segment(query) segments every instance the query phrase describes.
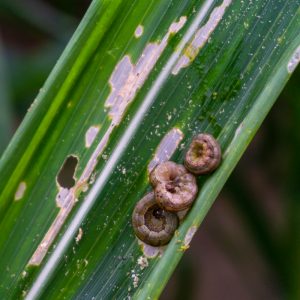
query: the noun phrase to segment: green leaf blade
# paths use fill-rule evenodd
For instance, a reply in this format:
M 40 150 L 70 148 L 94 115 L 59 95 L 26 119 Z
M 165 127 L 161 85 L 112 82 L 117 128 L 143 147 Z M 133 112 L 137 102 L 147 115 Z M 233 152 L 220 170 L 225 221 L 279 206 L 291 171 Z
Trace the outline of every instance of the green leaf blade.
M 81 50 L 90 58 L 77 62 L 82 70 L 65 77 L 65 87 L 58 90 L 50 87 L 45 97 L 55 93 L 54 108 L 42 97 L 38 106 L 44 108 L 47 115 L 43 116 L 37 106 L 32 112 L 37 121 L 25 120 L 29 125 L 19 130 L 20 140 L 35 134 L 34 127 L 38 124 L 45 127 L 34 140 L 25 144 L 29 154 L 19 161 L 17 147 L 21 144 L 16 137 L 0 168 L 4 169 L 13 156 L 12 164 L 5 174 L 14 181 L 0 180 L 4 191 L 1 197 L 4 218 L 0 226 L 7 234 L 0 238 L 0 253 L 8 259 L 0 264 L 0 268 L 11 267 L 10 272 L 1 275 L 1 283 L 5 290 L 4 295 L 9 299 L 12 295 L 25 294 L 37 283 L 38 274 L 52 259 L 51 253 L 33 270 L 25 267 L 60 210 L 55 204 L 57 193 L 55 178 L 66 156 L 73 154 L 79 156 L 79 164 L 75 176 L 79 180 L 94 151 L 112 124 L 110 110 L 105 104 L 113 88 L 110 81 L 115 67 L 129 53 L 133 64 L 137 64 L 146 46 L 150 43 L 161 45 L 172 23 L 185 16 L 187 21 L 182 30 L 170 37 L 158 60 L 128 107 L 121 123 L 112 130 L 103 153 L 99 152 L 95 175 L 98 179 L 88 187 L 87 193 L 78 193 L 78 200 L 50 251 L 54 254 L 67 233 L 72 238 L 71 245 L 67 243 L 52 266 L 54 273 L 48 272 L 37 293 L 44 299 L 95 297 L 106 299 L 132 297 L 139 299 L 157 298 L 186 248 L 190 237 L 199 225 L 290 75 L 287 67 L 295 50 L 300 43 L 299 26 L 299 1 L 259 1 L 251 4 L 235 1 L 209 1 L 197 5 L 192 1 L 174 1 L 171 6 L 164 0 L 148 9 L 142 3 L 137 10 L 132 7 L 125 11 L 126 4 L 116 1 L 113 10 L 120 18 L 115 20 L 119 25 L 108 33 L 103 29 L 103 39 L 91 42 L 93 50 Z M 161 257 L 148 258 L 149 266 L 142 269 L 137 259 L 144 254 L 131 229 L 131 215 L 134 205 L 150 188 L 148 180 L 148 165 L 163 137 L 175 127 L 185 136 L 171 159 L 182 163 L 184 149 L 196 132 L 210 132 L 218 138 L 224 153 L 222 166 L 212 175 L 198 180 L 201 190 L 198 199 Z M 178 48 L 202 8 L 208 4 L 208 9 L 199 28 L 209 24 L 206 39 L 198 52 L 187 43 L 181 53 Z M 153 88 L 168 66 L 173 54 L 190 56 L 192 62 L 175 75 L 169 74 L 158 88 Z M 81 239 L 77 242 L 70 226 L 89 198 L 95 201 L 91 211 L 78 223 L 83 233 Z M 151 91 L 156 92 L 146 115 L 135 124 L 124 145 L 123 141 Z M 94 125 L 99 126 L 99 132 L 92 147 L 87 149 L 84 142 L 87 129 Z M 25 180 L 28 184 L 24 197 L 18 202 L 12 202 L 19 180 Z M 229 2 L 228 6 L 215 27 L 212 16 L 215 9 Z M 144 27 L 144 40 L 133 37 L 135 28 L 142 23 Z M 110 170 L 107 166 L 116 149 L 120 149 L 118 156 Z M 102 175 L 104 184 L 98 191 L 95 187 Z M 83 31 L 78 33 L 82 41 L 90 35 Z M 16 252 L 11 250 L 21 248 L 22 252 L 16 261 Z M 88 18 L 84 25 L 87 29 L 94 22 Z M 90 11 L 98 11 L 96 0 Z M 60 80 L 59 75 L 54 73 L 55 79 Z M 152 26 L 150 31 L 145 20 Z M 155 20 L 160 20 L 155 28 Z M 10 280 L 13 273 L 15 280 Z

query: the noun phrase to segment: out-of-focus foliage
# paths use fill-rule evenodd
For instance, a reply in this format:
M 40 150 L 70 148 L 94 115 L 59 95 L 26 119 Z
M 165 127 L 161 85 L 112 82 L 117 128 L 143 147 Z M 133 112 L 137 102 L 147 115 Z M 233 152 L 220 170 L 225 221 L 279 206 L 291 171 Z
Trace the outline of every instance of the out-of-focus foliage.
M 10 90 L 8 85 L 9 81 L 7 77 L 7 69 L 4 52 L 2 48 L 2 42 L 0 38 L 0 89 L 1 93 L 0 98 L 0 155 L 9 141 L 13 131 L 13 116 L 11 107 Z

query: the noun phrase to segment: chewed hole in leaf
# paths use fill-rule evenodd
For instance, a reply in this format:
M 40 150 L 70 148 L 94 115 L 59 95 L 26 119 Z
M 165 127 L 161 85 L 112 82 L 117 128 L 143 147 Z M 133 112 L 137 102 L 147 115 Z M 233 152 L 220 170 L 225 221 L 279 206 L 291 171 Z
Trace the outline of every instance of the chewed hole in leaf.
M 72 155 L 71 155 L 67 157 L 62 166 L 59 172 L 57 177 L 57 181 L 60 186 L 64 188 L 70 189 L 71 188 L 75 185 L 75 180 L 74 176 L 76 168 L 78 164 L 78 159 L 76 156 Z

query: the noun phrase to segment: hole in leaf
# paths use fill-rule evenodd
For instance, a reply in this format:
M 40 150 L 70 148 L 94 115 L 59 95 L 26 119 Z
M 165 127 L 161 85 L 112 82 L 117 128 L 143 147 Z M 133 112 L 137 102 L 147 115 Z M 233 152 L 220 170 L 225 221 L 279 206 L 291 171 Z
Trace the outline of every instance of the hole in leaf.
M 75 172 L 78 162 L 78 158 L 72 155 L 71 155 L 67 157 L 67 158 L 64 162 L 63 166 L 61 168 L 57 177 L 57 181 L 58 183 L 61 187 L 70 189 L 71 188 L 75 185 L 75 180 L 74 176 Z

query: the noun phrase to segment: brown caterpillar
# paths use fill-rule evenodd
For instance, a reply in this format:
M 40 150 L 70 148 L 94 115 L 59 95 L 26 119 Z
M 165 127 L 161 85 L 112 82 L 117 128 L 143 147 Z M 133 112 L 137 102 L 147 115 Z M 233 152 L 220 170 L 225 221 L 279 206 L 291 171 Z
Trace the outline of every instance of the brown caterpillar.
M 176 214 L 163 210 L 157 203 L 154 196 L 154 192 L 150 192 L 141 199 L 137 204 L 133 212 L 132 218 L 132 222 L 135 233 L 138 238 L 148 244 L 154 246 L 159 246 L 167 244 L 173 236 L 179 222 Z
M 168 161 L 159 165 L 151 172 L 150 177 L 151 184 L 153 185 L 155 194 L 155 198 L 157 202 L 160 206 L 166 210 L 175 212 L 183 210 L 190 207 L 195 198 L 197 194 L 198 190 L 197 184 L 194 175 L 190 174 L 183 165 L 180 165 L 170 161 Z
M 192 141 L 190 146 L 185 156 L 184 163 L 186 168 L 191 172 L 197 175 L 207 174 L 215 170 L 219 165 L 221 161 L 221 150 L 219 145 L 212 135 L 208 134 L 198 134 Z

